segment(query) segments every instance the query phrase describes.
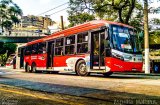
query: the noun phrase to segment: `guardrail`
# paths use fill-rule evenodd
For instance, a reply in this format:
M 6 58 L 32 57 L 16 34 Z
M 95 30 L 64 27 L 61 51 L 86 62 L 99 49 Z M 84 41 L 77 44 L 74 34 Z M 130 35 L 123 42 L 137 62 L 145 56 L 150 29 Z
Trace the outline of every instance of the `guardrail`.
M 1 36 L 4 37 L 2 36 L 7 37 L 23 37 L 21 36 L 26 37 L 24 36 L 28 37 L 35 36 L 33 37 L 38 36 L 36 37 L 41 36 L 47 36 L 43 33 L 39 33 L 31 32 L 14 32 L 10 33 L 6 32 L 2 34 L 0 34 L 0 38 Z

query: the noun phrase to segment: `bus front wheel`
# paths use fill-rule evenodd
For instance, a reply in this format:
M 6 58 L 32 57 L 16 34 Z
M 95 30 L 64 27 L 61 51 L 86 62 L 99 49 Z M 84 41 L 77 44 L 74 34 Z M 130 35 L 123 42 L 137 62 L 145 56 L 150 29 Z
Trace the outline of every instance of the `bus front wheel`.
M 102 74 L 106 77 L 108 77 L 114 73 L 112 72 L 107 72 Z
M 85 61 L 84 60 L 80 60 L 77 64 L 76 67 L 76 71 L 77 75 L 81 76 L 85 76 L 89 75 L 89 72 L 87 72 L 86 65 Z
M 36 64 L 34 62 L 31 67 L 31 72 L 35 72 L 36 74 L 37 69 L 36 68 Z

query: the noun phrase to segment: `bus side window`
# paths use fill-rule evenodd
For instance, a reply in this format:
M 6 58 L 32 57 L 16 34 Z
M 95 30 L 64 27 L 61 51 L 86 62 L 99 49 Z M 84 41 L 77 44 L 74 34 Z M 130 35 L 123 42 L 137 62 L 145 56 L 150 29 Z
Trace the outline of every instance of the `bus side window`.
M 33 46 L 32 44 L 32 54 L 37 54 L 38 53 L 37 49 L 38 51 L 38 44 L 34 44 Z
M 56 39 L 55 50 L 55 55 L 60 56 L 60 55 L 64 55 L 63 52 L 63 44 L 64 38 L 58 38 L 60 39 Z
M 85 33 L 81 33 L 77 35 L 77 53 L 87 53 L 88 51 L 88 32 L 83 32 Z
M 70 54 L 74 54 L 75 50 L 75 35 L 70 36 L 66 37 L 65 46 L 65 54 L 68 54 L 66 55 Z
M 32 47 L 31 46 L 27 46 L 25 49 L 25 55 L 30 55 L 31 53 L 31 49 Z
M 38 52 L 39 54 L 46 53 L 46 43 L 39 43 L 38 50 Z
M 58 47 L 60 48 L 55 48 L 55 55 L 63 55 L 63 47 Z

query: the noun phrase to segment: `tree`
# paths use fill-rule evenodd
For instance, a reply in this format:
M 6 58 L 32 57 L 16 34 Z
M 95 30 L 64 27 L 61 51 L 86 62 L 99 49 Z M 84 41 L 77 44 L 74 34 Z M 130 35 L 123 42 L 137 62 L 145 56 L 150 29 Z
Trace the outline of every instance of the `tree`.
M 136 1 L 138 0 L 70 0 L 70 8 L 69 12 L 70 12 L 69 16 L 73 14 L 82 13 L 85 11 L 86 13 L 86 11 L 90 14 L 91 12 L 95 14 L 101 19 L 106 19 L 113 20 L 117 20 L 122 23 L 129 24 L 129 21 L 132 15 L 133 11 L 136 7 L 137 4 L 140 4 Z
M 7 20 L 2 23 L 2 24 L 4 28 L 8 31 L 12 28 L 12 22 L 8 20 Z
M 68 18 L 68 19 L 70 23 L 69 27 L 76 26 L 74 25 L 80 24 L 84 22 L 91 21 L 89 20 L 93 20 L 96 18 L 94 16 L 87 13 L 80 13 L 76 15 L 70 15 Z
M 17 46 L 16 44 L 12 43 L 4 43 L 3 45 L 3 49 L 6 51 L 8 51 L 7 56 L 9 56 L 11 54 L 15 53 Z
M 160 25 L 160 19 L 156 18 L 155 18 L 151 21 L 153 21 L 153 24 Z
M 10 43 L 0 43 L 0 48 L 1 46 L 0 53 L 0 61 L 4 66 L 8 58 L 11 54 L 15 53 L 17 46 L 16 44 Z
M 1 65 L 5 65 L 8 58 L 7 57 L 7 52 L 4 54 L 0 54 L 0 59 Z
M 4 26 L 5 23 L 5 26 L 7 22 L 7 24 L 7 28 L 11 28 L 12 27 L 8 27 L 8 26 L 10 23 L 11 22 L 13 24 L 15 24 L 19 22 L 18 16 L 21 16 L 22 15 L 22 11 L 18 5 L 16 4 L 11 0 L 1 0 L 0 3 L 0 25 L 2 28 L 2 32 L 4 32 L 4 28 L 3 30 Z M 11 24 L 10 26 L 12 26 Z

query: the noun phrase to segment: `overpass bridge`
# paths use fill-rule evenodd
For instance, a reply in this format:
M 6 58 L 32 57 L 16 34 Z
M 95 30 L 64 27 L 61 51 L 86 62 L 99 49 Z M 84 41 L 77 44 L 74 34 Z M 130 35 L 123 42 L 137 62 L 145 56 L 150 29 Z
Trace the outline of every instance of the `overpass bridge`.
M 14 33 L 9 35 L 9 34 L 4 33 L 0 35 L 0 42 L 9 43 L 25 43 L 38 39 L 42 38 L 46 36 L 47 36 L 47 35 L 39 33 L 32 33 L 18 34 L 14 34 Z

